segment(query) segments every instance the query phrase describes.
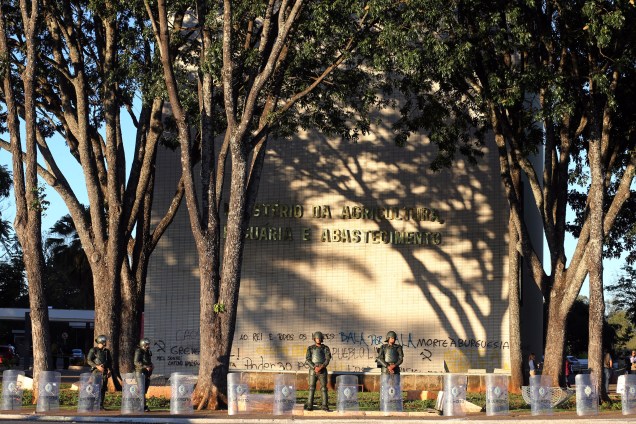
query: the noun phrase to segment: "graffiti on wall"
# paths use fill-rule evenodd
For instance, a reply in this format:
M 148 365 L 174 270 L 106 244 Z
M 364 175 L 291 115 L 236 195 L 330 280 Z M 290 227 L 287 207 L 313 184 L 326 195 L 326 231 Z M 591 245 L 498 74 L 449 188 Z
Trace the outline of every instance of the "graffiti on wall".
M 491 340 L 471 338 L 448 337 L 442 338 L 422 338 L 411 332 L 398 334 L 398 342 L 403 346 L 405 358 L 401 371 L 418 373 L 435 372 L 462 372 L 472 368 L 484 369 L 509 368 L 509 342 L 505 340 Z M 252 371 L 300 371 L 308 368 L 305 359 L 306 348 L 312 343 L 311 334 L 303 333 L 277 332 L 273 333 L 253 332 L 236 334 L 230 361 L 231 368 Z M 379 347 L 385 342 L 384 335 L 362 331 L 335 331 L 324 334 L 325 338 L 324 343 L 330 347 L 332 358 L 329 368 L 333 371 L 360 372 L 368 372 L 376 368 L 375 359 Z M 158 339 L 154 341 L 153 346 L 155 366 L 160 369 L 166 366 L 171 369 L 198 369 L 200 350 L 198 329 L 179 329 L 171 340 Z

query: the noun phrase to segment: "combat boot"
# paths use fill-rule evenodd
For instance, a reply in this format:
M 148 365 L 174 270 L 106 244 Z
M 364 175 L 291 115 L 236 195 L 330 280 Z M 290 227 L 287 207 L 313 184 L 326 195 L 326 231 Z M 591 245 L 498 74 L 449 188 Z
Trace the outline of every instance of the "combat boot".
M 324 411 L 329 411 L 328 402 L 328 392 L 325 390 L 323 390 L 322 393 L 322 405 L 321 409 Z
M 304 410 L 309 411 L 313 411 L 314 393 L 316 393 L 312 390 L 310 390 L 308 395 L 308 399 L 307 402 L 304 407 Z

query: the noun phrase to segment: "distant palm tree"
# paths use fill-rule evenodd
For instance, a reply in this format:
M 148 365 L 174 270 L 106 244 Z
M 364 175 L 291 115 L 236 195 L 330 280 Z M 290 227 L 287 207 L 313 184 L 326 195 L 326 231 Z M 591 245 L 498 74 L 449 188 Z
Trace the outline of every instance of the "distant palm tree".
M 22 252 L 18 243 L 11 224 L 9 221 L 2 219 L 2 211 L 0 210 L 0 302 L 0 307 L 28 307 L 28 289 L 26 284 L 24 264 L 22 258 Z M 0 201 L 4 201 L 10 194 L 12 182 L 11 174 L 5 166 L 0 165 Z
M 46 263 L 45 275 L 47 299 L 50 305 L 58 308 L 79 309 L 94 309 L 94 303 L 92 279 L 89 263 L 70 215 L 65 215 L 52 226 L 45 241 Z
M 13 227 L 9 221 L 2 219 L 2 207 L 0 210 L 0 247 L 2 247 L 3 251 L 0 255 L 0 257 L 3 257 L 9 253 L 14 252 L 15 246 L 17 243 L 13 234 Z M 0 201 L 2 201 L 10 195 L 12 180 L 11 174 L 4 165 L 0 165 Z

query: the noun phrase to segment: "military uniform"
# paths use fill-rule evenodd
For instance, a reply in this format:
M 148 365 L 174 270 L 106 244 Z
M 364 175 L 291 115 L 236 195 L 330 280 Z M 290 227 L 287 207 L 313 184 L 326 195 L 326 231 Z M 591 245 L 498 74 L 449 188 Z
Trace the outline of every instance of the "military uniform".
M 100 407 L 104 409 L 104 399 L 108 384 L 108 380 L 112 372 L 112 365 L 113 365 L 111 352 L 108 348 L 95 346 L 89 350 L 87 357 L 87 363 L 91 368 L 92 375 L 100 375 L 102 379 L 102 386 L 100 396 Z M 103 366 L 104 371 L 101 371 L 96 367 Z
M 322 396 L 322 410 L 328 410 L 328 401 L 327 378 L 328 374 L 327 367 L 331 359 L 331 353 L 329 347 L 321 343 L 320 345 L 315 344 L 308 347 L 306 355 L 306 361 L 309 366 L 309 392 L 307 404 L 305 405 L 305 409 L 312 410 L 317 380 L 320 380 Z M 316 374 L 315 367 L 322 366 L 324 367 Z M 322 343 L 322 333 L 316 333 L 321 341 Z
M 148 391 L 150 383 L 150 377 L 152 373 L 153 364 L 152 361 L 152 352 L 147 348 L 145 349 L 140 346 L 135 349 L 134 357 L 135 375 L 139 384 L 144 383 L 144 409 L 148 410 L 145 404 L 145 395 Z M 142 340 L 142 346 L 143 344 L 146 339 Z
M 387 343 L 383 344 L 378 350 L 378 354 L 375 361 L 382 369 L 382 373 L 391 373 L 389 366 L 392 365 L 396 365 L 393 369 L 393 374 L 399 374 L 400 370 L 399 366 L 403 363 L 403 347 L 395 342 L 392 344 L 388 342 L 392 337 L 395 341 L 397 338 L 396 332 L 390 331 L 387 335 Z

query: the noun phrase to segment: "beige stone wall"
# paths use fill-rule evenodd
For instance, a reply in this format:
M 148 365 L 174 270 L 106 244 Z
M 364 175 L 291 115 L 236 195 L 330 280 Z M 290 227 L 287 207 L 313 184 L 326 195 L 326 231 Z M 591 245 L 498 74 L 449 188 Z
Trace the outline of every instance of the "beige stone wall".
M 484 158 L 476 167 L 460 160 L 453 169 L 435 173 L 428 169 L 434 148 L 423 138 L 402 148 L 394 145 L 387 131 L 378 130 L 379 136 L 351 143 L 303 133 L 292 141 L 282 140 L 271 142 L 245 251 L 239 311 L 231 361 L 236 370 L 304 371 L 304 355 L 313 331 L 322 331 L 333 355 L 330 371 L 375 372 L 374 352 L 390 329 L 397 332 L 405 352 L 404 371 L 416 373 L 459 372 L 472 368 L 492 370 L 509 367 L 507 296 L 507 234 L 508 208 L 502 189 L 495 155 L 486 149 Z M 152 263 L 146 296 L 145 334 L 154 341 L 156 372 L 196 371 L 199 343 L 197 260 L 184 205 L 179 218 L 161 242 Z M 178 177 L 178 161 L 164 155 L 164 160 L 173 160 L 173 167 L 161 175 L 160 189 L 165 191 L 161 205 L 174 191 L 174 182 Z

